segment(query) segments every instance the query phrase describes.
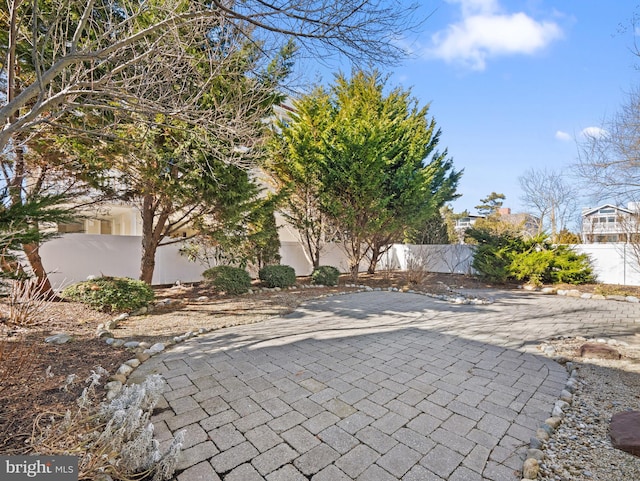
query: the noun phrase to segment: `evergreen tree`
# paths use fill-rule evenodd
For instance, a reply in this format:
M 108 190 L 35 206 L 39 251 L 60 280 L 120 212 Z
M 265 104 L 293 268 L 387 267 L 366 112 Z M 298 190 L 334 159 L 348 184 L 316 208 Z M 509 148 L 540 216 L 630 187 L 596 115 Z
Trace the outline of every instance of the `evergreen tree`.
M 455 171 L 446 151 L 440 152 L 436 150 L 440 134 L 434 119 L 428 117 L 428 106 L 420 107 L 409 91 L 398 88 L 386 93 L 386 80 L 377 72 L 355 71 L 350 79 L 339 73 L 330 89 L 318 88 L 302 100 L 303 113 L 311 104 L 318 114 L 294 116 L 283 128 L 282 139 L 286 146 L 287 158 L 301 159 L 314 165 L 308 169 L 317 174 L 317 205 L 336 227 L 348 257 L 352 276 L 357 277 L 361 262 L 369 255 L 370 261 L 369 270 L 373 272 L 380 257 L 392 242 L 403 240 L 405 231 L 423 223 L 446 202 L 456 197 L 455 191 L 461 172 Z

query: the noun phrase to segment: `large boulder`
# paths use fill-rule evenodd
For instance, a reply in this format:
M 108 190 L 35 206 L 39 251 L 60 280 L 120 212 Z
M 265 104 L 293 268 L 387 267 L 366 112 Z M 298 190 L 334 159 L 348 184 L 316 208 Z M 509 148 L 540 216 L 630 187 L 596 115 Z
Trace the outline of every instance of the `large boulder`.
M 640 411 L 625 411 L 612 416 L 609 428 L 609 432 L 612 444 L 616 448 L 634 455 L 640 457 Z

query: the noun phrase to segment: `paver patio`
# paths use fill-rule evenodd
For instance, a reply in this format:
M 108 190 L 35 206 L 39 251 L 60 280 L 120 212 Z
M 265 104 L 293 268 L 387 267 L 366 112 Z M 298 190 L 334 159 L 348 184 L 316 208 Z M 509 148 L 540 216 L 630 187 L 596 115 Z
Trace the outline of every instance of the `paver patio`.
M 591 300 L 515 292 L 492 292 L 495 302 L 487 305 L 456 305 L 416 294 L 372 292 L 330 297 L 310 302 L 289 315 L 257 324 L 227 328 L 188 340 L 144 362 L 130 379 L 136 381 L 151 373 L 162 373 L 169 385 L 153 419 L 159 440 L 168 440 L 177 430 L 186 429 L 186 440 L 176 476 L 178 481 L 252 481 L 343 480 L 376 481 L 483 480 L 516 481 L 529 443 L 538 426 L 548 417 L 568 377 L 564 367 L 539 354 L 535 347 L 540 341 L 555 335 L 578 335 L 632 340 L 639 327 L 640 304 Z

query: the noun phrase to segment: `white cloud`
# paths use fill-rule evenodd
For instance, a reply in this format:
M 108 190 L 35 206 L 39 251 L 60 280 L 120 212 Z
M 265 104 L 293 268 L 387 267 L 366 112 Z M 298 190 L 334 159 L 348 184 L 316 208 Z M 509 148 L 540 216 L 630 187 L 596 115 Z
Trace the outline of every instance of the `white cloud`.
M 580 132 L 583 137 L 586 137 L 593 138 L 597 139 L 605 136 L 608 132 L 604 129 L 594 126 L 589 127 L 585 128 Z
M 555 133 L 555 137 L 557 140 L 566 141 L 570 141 L 572 138 L 570 134 L 566 132 L 559 130 Z
M 460 4 L 463 16 L 465 17 L 479 13 L 488 13 L 498 11 L 499 7 L 498 0 L 447 0 L 448 3 L 455 4 Z
M 431 36 L 432 47 L 427 50 L 427 55 L 434 58 L 439 58 L 451 63 L 461 63 L 475 70 L 484 70 L 488 59 L 502 56 L 524 54 L 532 54 L 544 48 L 552 42 L 562 36 L 562 30 L 556 23 L 547 21 L 538 21 L 521 12 L 509 14 L 502 12 L 497 0 L 449 0 L 449 3 L 459 4 L 462 12 L 462 20 Z

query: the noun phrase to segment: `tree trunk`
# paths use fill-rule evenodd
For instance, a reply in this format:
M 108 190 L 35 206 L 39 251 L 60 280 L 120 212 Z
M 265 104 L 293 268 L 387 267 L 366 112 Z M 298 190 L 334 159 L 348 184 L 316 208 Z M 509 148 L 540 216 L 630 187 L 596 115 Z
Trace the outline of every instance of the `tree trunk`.
M 316 269 L 320 267 L 320 256 L 321 250 L 318 243 L 315 249 L 312 257 L 313 263 L 313 268 Z
M 368 274 L 375 274 L 378 262 L 381 254 L 380 250 L 380 246 L 376 242 L 371 248 L 371 255 L 368 270 Z
M 350 266 L 350 273 L 352 281 L 356 282 L 358 280 L 359 272 L 359 265 L 358 263 L 354 264 L 352 263 Z
M 146 239 L 143 234 L 142 249 L 141 266 L 140 271 L 140 275 L 139 279 L 147 284 L 151 285 L 155 268 L 155 257 L 157 246 L 149 242 L 145 242 Z
M 23 244 L 23 249 L 32 269 L 33 273 L 38 281 L 38 293 L 48 300 L 55 300 L 57 297 L 52 287 L 46 271 L 43 264 L 39 251 L 39 243 L 31 243 L 29 244 Z
M 157 249 L 164 236 L 163 231 L 169 216 L 165 210 L 161 211 L 156 220 L 156 216 L 158 207 L 158 202 L 151 193 L 143 196 L 142 209 L 142 250 L 139 279 L 147 284 L 151 285 L 155 268 L 155 257 Z

